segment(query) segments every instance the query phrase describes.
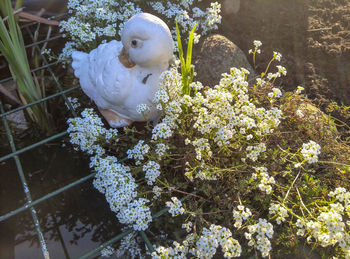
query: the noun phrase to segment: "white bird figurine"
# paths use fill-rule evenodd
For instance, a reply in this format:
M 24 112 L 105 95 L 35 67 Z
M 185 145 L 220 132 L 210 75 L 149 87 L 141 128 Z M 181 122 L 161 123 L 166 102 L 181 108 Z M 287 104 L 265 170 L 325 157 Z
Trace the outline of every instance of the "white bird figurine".
M 173 53 L 174 45 L 171 33 L 167 25 L 159 18 L 153 15 L 146 13 L 141 13 L 134 16 L 128 20 L 123 29 L 121 35 L 121 42 L 114 40 L 108 43 L 102 44 L 88 54 L 80 51 L 73 51 L 72 56 L 73 60 L 72 65 L 75 76 L 79 78 L 82 89 L 96 104 L 102 114 L 106 119 L 111 127 L 122 127 L 130 125 L 134 121 L 156 120 L 159 116 L 159 112 L 152 102 L 154 95 L 159 88 L 159 78 L 162 72 L 168 69 L 169 63 L 173 58 Z M 141 104 L 146 104 L 148 108 L 147 119 L 144 114 L 137 113 L 137 106 Z

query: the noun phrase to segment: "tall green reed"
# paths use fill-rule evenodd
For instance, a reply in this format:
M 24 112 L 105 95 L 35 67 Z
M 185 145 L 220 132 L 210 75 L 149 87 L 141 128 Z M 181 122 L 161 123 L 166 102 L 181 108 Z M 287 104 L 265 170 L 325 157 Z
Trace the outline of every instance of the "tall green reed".
M 7 61 L 12 76 L 17 85 L 19 92 L 19 96 L 24 104 L 30 103 L 41 99 L 44 95 L 43 90 L 37 85 L 33 79 L 26 53 L 23 37 L 12 10 L 11 1 L 9 0 L 2 0 L 2 3 L 0 7 L 1 14 L 0 19 L 0 51 Z M 42 129 L 46 131 L 51 131 L 49 117 L 45 103 L 41 103 L 26 109 L 31 120 L 37 124 Z

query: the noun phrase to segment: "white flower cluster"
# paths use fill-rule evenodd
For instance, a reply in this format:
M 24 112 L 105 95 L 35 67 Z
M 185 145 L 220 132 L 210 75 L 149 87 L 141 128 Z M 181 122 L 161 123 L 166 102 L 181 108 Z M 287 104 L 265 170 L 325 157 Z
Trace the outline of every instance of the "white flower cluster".
M 332 246 L 338 244 L 342 251 L 344 252 L 345 258 L 350 258 L 350 239 L 349 228 L 350 222 L 348 221 L 344 222 L 346 216 L 350 217 L 350 192 L 347 192 L 345 188 L 339 187 L 329 193 L 329 196 L 335 199 L 328 204 L 319 208 L 320 214 L 312 218 L 312 220 L 303 219 L 299 219 L 296 223 L 298 230 L 297 234 L 301 236 L 308 235 L 307 239 L 309 242 L 312 238 L 323 247 Z
M 182 95 L 181 86 L 181 76 L 177 71 L 173 69 L 164 73 L 161 78 L 160 90 L 157 92 L 154 101 L 164 112 L 165 117 L 154 129 L 153 139 L 158 139 L 158 135 L 164 138 L 171 136 L 181 121 L 179 118 L 183 111 L 183 107 L 191 108 L 191 119 L 194 121 L 193 128 L 199 134 L 194 134 L 195 138 L 186 140 L 186 145 L 190 144 L 194 147 L 196 154 L 196 158 L 198 162 L 204 162 L 211 157 L 213 152 L 219 148 L 228 145 L 235 148 L 240 149 L 242 145 L 231 145 L 239 142 L 242 136 L 250 140 L 255 137 L 259 138 L 265 134 L 271 134 L 280 123 L 282 112 L 278 108 L 274 107 L 269 110 L 255 105 L 249 95 L 248 84 L 246 77 L 249 72 L 245 69 L 240 69 L 232 68 L 229 74 L 224 74 L 219 84 L 213 88 L 207 89 L 204 93 L 195 91 L 194 96 Z M 254 161 L 258 159 L 259 155 L 267 149 L 265 143 L 258 143 L 254 146 L 246 146 L 247 153 L 247 157 Z M 201 170 L 201 179 L 206 179 L 205 175 L 205 171 Z M 200 177 L 197 173 L 187 172 L 193 177 Z M 207 177 L 212 179 L 213 175 Z M 190 85 L 196 85 L 195 82 Z M 279 96 L 276 90 L 276 96 Z M 201 89 L 201 85 L 197 87 Z
M 197 28 L 200 30 L 202 35 L 206 35 L 209 31 L 214 30 L 218 28 L 217 24 L 221 24 L 221 5 L 216 2 L 212 2 L 209 7 L 204 11 L 197 7 L 191 8 L 196 0 L 177 0 L 175 1 L 158 1 L 150 2 L 150 6 L 157 12 L 163 15 L 170 20 L 176 20 L 179 25 L 180 29 L 185 32 L 190 32 L 196 23 L 198 24 Z M 200 35 L 195 33 L 194 44 L 198 42 Z M 176 31 L 174 27 L 172 31 L 175 40 L 176 42 Z
M 101 119 L 93 112 L 93 109 L 85 109 L 81 114 L 82 117 L 72 118 L 68 119 L 67 122 L 69 125 L 67 132 L 69 133 L 70 141 L 75 147 L 75 150 L 81 149 L 79 150 L 86 152 L 91 155 L 102 155 L 106 152 L 99 143 L 102 138 L 107 143 L 113 140 L 117 141 L 117 137 L 118 131 L 115 129 L 108 129 L 108 130 L 103 127 L 103 123 Z
M 96 189 L 103 193 L 110 193 L 122 186 L 128 183 L 127 189 L 128 191 L 125 196 L 123 190 L 120 191 L 113 194 L 113 196 L 106 196 L 107 200 L 110 204 L 112 206 L 112 210 L 117 212 L 123 207 L 124 203 L 126 204 L 132 200 L 136 195 L 135 188 L 136 190 L 136 185 L 134 180 L 129 172 L 130 168 L 119 163 L 116 157 L 112 156 L 108 156 L 103 158 L 98 156 L 91 157 L 90 168 L 94 168 L 97 173 L 93 183 Z M 117 198 L 119 195 L 121 198 Z M 120 200 L 125 200 L 123 202 Z M 121 176 L 119 179 L 119 175 Z
M 196 91 L 201 91 L 199 90 L 203 89 L 203 86 L 201 82 L 197 81 L 198 82 L 192 82 L 190 85 L 190 87 Z
M 164 116 L 161 123 L 167 124 L 169 129 L 176 130 L 178 121 L 180 115 L 182 111 L 181 105 L 181 101 L 182 97 L 180 93 L 182 88 L 182 80 L 181 76 L 178 72 L 176 67 L 172 67 L 171 69 L 164 72 L 162 74 L 160 77 L 160 88 L 155 94 L 153 101 L 157 106 L 157 108 L 164 111 Z
M 131 159 L 135 159 L 136 161 L 136 165 L 142 164 L 141 163 L 140 161 L 144 160 L 144 156 L 149 152 L 150 148 L 148 144 L 143 144 L 144 142 L 144 140 L 139 140 L 139 142 L 135 145 L 133 149 L 129 149 L 127 152 L 128 158 Z
M 145 177 L 147 180 L 147 184 L 149 185 L 153 185 L 156 180 L 156 179 L 160 174 L 161 172 L 159 171 L 160 167 L 160 165 L 154 161 L 148 161 L 143 167 L 143 171 L 146 172 Z
M 169 201 L 166 202 L 166 206 L 170 208 L 169 209 L 168 211 L 173 217 L 181 214 L 181 215 L 185 213 L 185 209 L 182 206 L 182 204 L 180 200 L 179 201 L 177 197 L 172 197 L 171 199 L 172 201 L 173 202 Z
M 247 152 L 247 158 L 251 159 L 252 161 L 256 161 L 261 153 L 266 151 L 266 147 L 265 143 L 260 143 L 259 145 L 255 146 L 247 146 L 246 150 Z
M 162 122 L 160 123 L 159 123 L 153 128 L 152 133 L 152 138 L 153 140 L 162 139 L 166 139 L 171 137 L 173 133 L 170 127 L 166 123 Z
M 101 120 L 91 109 L 86 109 L 81 113 L 82 117 L 72 118 L 67 121 L 69 125 L 68 130 L 71 143 L 81 150 L 93 156 L 91 157 L 90 168 L 94 168 L 96 175 L 93 184 L 95 188 L 105 195 L 106 199 L 109 204 L 112 211 L 116 213 L 119 221 L 126 224 L 131 224 L 135 230 L 143 230 L 147 229 L 149 223 L 152 221 L 150 209 L 146 204 L 149 201 L 145 199 L 136 199 L 137 195 L 137 185 L 133 177 L 130 172 L 130 168 L 119 163 L 116 157 L 112 156 L 106 156 L 106 150 L 98 143 L 110 143 L 112 140 L 117 141 L 117 129 L 105 129 Z M 144 159 L 139 153 L 143 154 L 145 147 L 141 141 L 139 150 L 135 149 L 130 154 L 131 158 Z
M 248 245 L 256 247 L 256 249 L 260 251 L 262 255 L 262 257 L 264 257 L 268 256 L 271 250 L 272 249 L 270 240 L 268 240 L 272 238 L 274 232 L 273 229 L 273 225 L 270 223 L 265 219 L 259 218 L 259 220 L 256 224 L 248 226 L 248 230 L 245 234 L 246 239 L 249 240 Z
M 262 46 L 262 42 L 258 40 L 254 40 L 253 42 L 254 46 L 254 50 L 250 49 L 249 52 L 249 54 L 253 54 L 253 53 L 255 54 L 256 53 L 260 54 L 261 52 L 262 51 L 258 48 Z
M 114 248 L 110 247 L 112 246 L 108 246 L 104 248 L 101 250 L 101 256 L 104 257 L 108 257 L 112 256 L 115 252 Z
M 163 143 L 158 143 L 157 145 L 156 143 L 156 147 L 155 151 L 158 157 L 160 158 L 164 156 L 166 151 L 169 149 L 169 146 Z
M 192 233 L 188 235 L 185 239 L 181 245 L 177 242 L 173 242 L 173 247 L 166 248 L 161 246 L 156 248 L 156 251 L 152 253 L 152 258 L 160 259 L 161 258 L 187 258 L 188 253 L 192 254 L 195 258 L 208 259 L 212 258 L 216 253 L 219 246 L 221 246 L 222 251 L 224 258 L 228 258 L 239 257 L 241 253 L 241 247 L 239 243 L 236 239 L 232 238 L 232 234 L 230 230 L 224 227 L 212 224 L 209 229 L 203 227 L 202 235 L 198 236 L 197 234 Z
M 115 252 L 116 259 L 117 258 L 130 258 L 134 259 L 139 258 L 144 258 L 142 254 L 142 250 L 140 245 L 136 236 L 135 232 L 127 235 L 123 238 L 121 239 L 119 248 Z
M 270 98 L 270 102 L 274 103 L 272 102 L 276 101 L 274 100 L 281 97 L 282 95 L 282 93 L 280 89 L 278 88 L 274 88 L 276 87 L 272 88 L 272 92 L 268 93 L 268 97 Z
M 203 153 L 206 156 L 212 156 L 212 152 L 209 144 L 208 139 L 204 138 L 197 138 L 192 141 L 188 140 L 187 143 L 187 144 L 191 144 L 195 147 L 196 155 L 196 159 L 201 161 Z
M 278 225 L 285 221 L 288 216 L 288 211 L 282 206 L 280 204 L 272 203 L 269 208 L 269 214 L 274 215 L 276 215 L 276 221 Z
M 76 44 L 73 42 L 66 42 L 64 47 L 59 55 L 58 60 L 62 61 L 64 65 L 67 61 L 71 59 L 72 52 L 76 50 Z
M 296 94 L 301 94 L 302 91 L 304 91 L 304 88 L 300 86 L 297 86 Z
M 162 192 L 162 188 L 161 188 L 158 186 L 154 186 L 152 190 L 153 194 L 154 192 L 154 198 L 152 199 L 156 199 L 160 197 Z
M 79 102 L 78 98 L 67 97 L 68 103 L 69 101 L 71 105 L 74 110 L 75 110 L 81 106 L 81 104 Z M 66 106 L 69 110 L 69 107 L 67 103 L 65 103 Z
M 346 203 L 345 204 L 347 213 L 349 213 L 350 212 L 350 208 L 348 207 L 350 204 L 350 193 L 346 191 L 346 189 L 342 187 L 338 187 L 333 191 L 329 192 L 329 196 L 332 197 L 336 198 L 338 201 Z M 347 215 L 350 216 L 350 214 Z
M 303 118 L 304 116 L 303 112 L 301 112 L 303 111 L 299 109 L 296 111 L 296 115 L 300 118 Z
M 142 198 L 138 198 L 140 199 L 135 200 L 131 203 L 128 204 L 127 207 L 123 208 L 117 215 L 119 221 L 124 224 L 133 224 L 133 226 L 134 230 L 139 231 L 145 230 L 147 229 L 149 224 L 152 220 L 152 217 L 150 209 L 146 204 L 150 201 L 149 200 Z
M 318 156 L 321 152 L 321 146 L 312 140 L 307 143 L 302 144 L 302 148 L 301 153 L 305 161 L 310 164 L 315 163 L 318 161 Z
M 112 211 L 116 213 L 119 221 L 124 224 L 133 224 L 133 228 L 136 230 L 143 230 L 147 229 L 148 225 L 152 220 L 150 210 L 145 204 L 149 201 L 141 198 L 135 201 L 137 194 L 137 185 L 130 172 L 130 168 L 119 163 L 115 157 L 109 156 L 105 158 L 98 158 L 94 157 L 90 165 L 94 168 L 97 173 L 93 183 L 95 188 L 105 195 Z
M 280 77 L 283 75 L 284 76 L 286 76 L 287 72 L 286 68 L 282 66 L 278 65 L 276 66 L 278 70 L 276 73 L 269 73 L 267 74 L 267 78 L 268 80 L 272 80 Z
M 189 246 L 188 248 L 189 243 L 189 239 L 188 238 L 182 243 L 184 244 L 177 243 L 179 242 L 174 241 L 172 247 L 165 247 L 161 246 L 157 247 L 153 253 L 152 254 L 152 258 L 155 259 L 161 259 L 165 258 L 166 259 L 171 258 L 186 259 L 189 251 Z
M 252 214 L 249 208 L 246 208 L 242 205 L 238 205 L 237 208 L 238 210 L 233 209 L 233 217 L 235 221 L 234 226 L 235 227 L 238 229 L 242 227 L 242 223 L 248 219 Z
M 148 117 L 146 117 L 149 110 L 149 106 L 148 108 L 147 104 L 138 104 L 136 108 L 136 112 L 142 115 L 146 118 Z
M 302 236 L 306 235 L 305 234 L 305 221 L 301 219 L 298 219 L 295 225 L 296 225 L 297 229 L 298 227 L 297 235 Z
M 275 184 L 275 180 L 274 177 L 270 176 L 269 175 L 266 167 L 256 167 L 254 168 L 256 173 L 253 173 L 252 175 L 252 179 L 255 180 L 259 179 L 260 181 L 259 186 L 258 184 L 259 189 L 267 194 L 270 194 L 272 190 L 272 184 Z
M 280 62 L 282 57 L 281 53 L 274 51 L 273 52 L 273 59 L 275 59 Z
M 215 254 L 218 247 L 220 245 L 225 258 L 231 258 L 240 256 L 241 252 L 241 247 L 239 243 L 236 239 L 232 238 L 232 234 L 230 230 L 224 227 L 212 224 L 209 229 L 203 228 L 202 235 L 196 243 L 196 250 L 192 252 L 197 258 L 212 258 Z
M 192 231 L 192 229 L 193 223 L 189 221 L 190 222 L 182 224 L 182 228 L 184 228 L 188 233 Z
M 167 93 L 166 89 L 159 89 L 155 94 L 153 101 L 154 103 L 158 103 L 157 109 L 161 110 L 163 109 L 161 103 L 167 103 L 169 101 L 169 97 Z M 165 82 L 165 78 L 169 76 L 169 74 L 167 70 L 166 72 L 161 74 L 160 79 L 161 81 L 162 79 L 164 83 Z

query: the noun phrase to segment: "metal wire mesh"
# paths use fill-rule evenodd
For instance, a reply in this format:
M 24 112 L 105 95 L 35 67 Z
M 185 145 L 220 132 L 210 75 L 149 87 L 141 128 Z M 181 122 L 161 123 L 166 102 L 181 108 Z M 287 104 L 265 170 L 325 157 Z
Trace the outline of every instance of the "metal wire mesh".
M 34 42 L 30 44 L 26 45 L 26 48 L 30 47 L 34 47 L 42 59 L 44 64 L 43 66 L 30 70 L 34 72 L 41 70 L 47 70 L 53 80 L 57 89 L 57 93 L 51 95 L 36 101 L 5 112 L 3 104 L 0 99 L 0 117 L 3 122 L 7 138 L 10 144 L 11 152 L 1 157 L 0 158 L 0 162 L 13 158 L 15 162 L 25 195 L 26 201 L 25 205 L 0 216 L 0 223 L 24 211 L 30 211 L 37 235 L 39 239 L 42 252 L 44 258 L 50 258 L 50 254 L 42 231 L 40 225 L 35 206 L 61 193 L 85 182 L 94 177 L 96 173 L 92 173 L 77 180 L 65 186 L 47 194 L 38 199 L 34 200 L 32 198 L 31 191 L 28 186 L 27 182 L 19 155 L 25 152 L 27 152 L 48 142 L 60 139 L 66 135 L 66 131 L 50 136 L 33 144 L 17 150 L 6 116 L 16 112 L 24 110 L 30 107 L 49 100 L 60 97 L 63 98 L 68 108 L 74 117 L 76 114 L 71 103 L 65 94 L 67 94 L 80 88 L 79 86 L 75 86 L 69 89 L 64 90 L 53 72 L 51 67 L 57 64 L 57 62 L 49 63 L 46 58 L 41 52 L 39 46 L 41 44 L 61 38 L 60 34 L 53 36 L 48 39 L 40 41 L 34 41 L 34 37 L 30 28 L 31 25 L 35 25 L 37 23 L 31 23 L 21 27 L 27 31 Z M 88 252 L 79 258 L 90 258 L 97 255 L 102 249 L 118 241 L 134 231 L 130 229 L 119 234 L 113 238 Z M 154 248 L 144 232 L 140 231 L 139 233 L 146 245 L 147 249 L 152 253 Z M 166 208 L 153 215 L 153 220 L 165 213 L 167 210 Z M 12 80 L 12 78 L 11 77 L 0 80 L 0 84 Z M 188 198 L 190 196 L 185 196 L 182 201 Z

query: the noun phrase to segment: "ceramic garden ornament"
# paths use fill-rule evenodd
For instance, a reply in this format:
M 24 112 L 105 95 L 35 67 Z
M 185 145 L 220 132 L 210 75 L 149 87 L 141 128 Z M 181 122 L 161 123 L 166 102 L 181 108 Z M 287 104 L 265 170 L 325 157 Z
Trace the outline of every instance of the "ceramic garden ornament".
M 155 16 L 147 13 L 141 13 L 134 16 L 128 20 L 123 29 L 121 35 L 121 42 L 114 40 L 108 43 L 102 44 L 88 54 L 80 51 L 76 51 L 72 52 L 74 75 L 80 79 L 80 84 L 84 92 L 95 102 L 101 113 L 106 119 L 111 127 L 121 127 L 129 125 L 134 121 L 156 120 L 159 116 L 159 112 L 152 102 L 154 95 L 159 88 L 159 78 L 162 72 L 168 69 L 170 60 L 173 58 L 173 51 L 174 45 L 169 27 L 162 20 Z M 147 104 L 148 110 L 143 114 L 137 113 L 137 107 L 139 104 Z

